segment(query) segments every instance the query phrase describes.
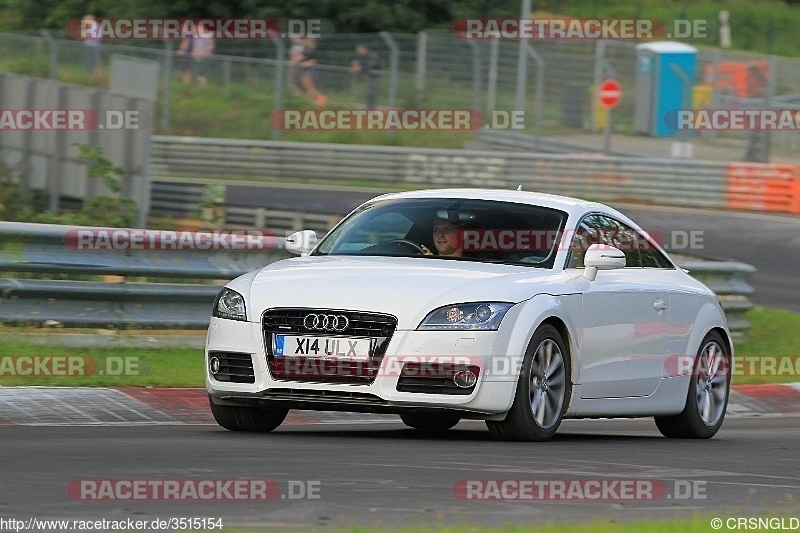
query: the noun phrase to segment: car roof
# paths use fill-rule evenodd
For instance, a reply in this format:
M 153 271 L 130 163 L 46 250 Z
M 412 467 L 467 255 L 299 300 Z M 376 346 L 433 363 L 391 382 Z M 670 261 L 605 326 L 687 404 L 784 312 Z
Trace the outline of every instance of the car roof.
M 546 207 L 561 210 L 573 215 L 589 211 L 600 211 L 619 215 L 617 211 L 603 204 L 572 197 L 528 191 L 470 188 L 472 189 L 459 188 L 461 189 L 439 189 L 419 190 L 386 194 L 369 201 L 396 199 L 458 198 L 518 203 Z

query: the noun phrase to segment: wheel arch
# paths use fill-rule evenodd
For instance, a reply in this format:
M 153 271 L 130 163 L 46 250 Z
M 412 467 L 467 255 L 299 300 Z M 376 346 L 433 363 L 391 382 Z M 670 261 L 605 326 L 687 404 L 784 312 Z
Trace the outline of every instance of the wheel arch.
M 502 411 L 506 411 L 511 408 L 516 392 L 516 384 L 519 379 L 521 368 L 520 362 L 529 349 L 536 331 L 544 324 L 552 325 L 559 333 L 564 343 L 569 359 L 570 372 L 569 379 L 570 385 L 574 385 L 577 381 L 580 365 L 580 334 L 581 298 L 579 294 L 559 295 L 540 294 L 512 308 L 507 318 L 512 325 L 506 329 L 501 325 L 499 336 L 494 349 L 493 358 L 506 359 L 506 363 L 498 367 L 512 369 L 510 373 L 497 377 L 498 381 L 513 383 L 501 400 L 503 406 Z
M 575 353 L 575 342 L 565 322 L 559 317 L 555 315 L 551 315 L 540 322 L 538 326 L 534 328 L 534 332 L 544 325 L 552 325 L 559 333 L 565 343 L 568 352 L 568 356 L 570 359 L 570 366 L 571 372 L 574 365 L 573 357 L 573 353 Z M 529 342 L 533 339 L 533 334 Z
M 723 340 L 725 344 L 725 348 L 728 354 L 733 358 L 733 343 L 731 337 L 729 333 L 725 328 L 718 326 L 710 328 L 706 334 L 713 332 L 719 333 Z
M 528 324 L 524 342 L 520 353 L 524 355 L 529 348 L 535 334 L 538 329 L 546 324 L 552 325 L 559 333 L 565 344 L 570 366 L 570 381 L 573 385 L 578 382 L 580 363 L 579 358 L 580 350 L 581 302 L 580 295 L 565 295 L 559 296 L 539 295 L 528 302 L 528 307 L 524 310 L 531 314 L 528 314 L 528 320 L 521 316 L 517 319 L 523 324 Z

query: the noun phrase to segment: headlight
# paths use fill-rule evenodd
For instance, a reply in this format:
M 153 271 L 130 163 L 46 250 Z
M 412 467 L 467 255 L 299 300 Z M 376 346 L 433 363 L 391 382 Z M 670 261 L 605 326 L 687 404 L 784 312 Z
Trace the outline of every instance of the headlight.
M 484 302 L 480 303 L 460 304 L 449 305 L 439 308 L 430 313 L 418 326 L 417 330 L 497 330 L 503 317 L 513 304 L 509 303 L 495 303 Z
M 216 317 L 235 320 L 246 321 L 245 302 L 243 297 L 237 292 L 227 288 L 223 288 L 216 298 L 213 309 L 212 315 Z

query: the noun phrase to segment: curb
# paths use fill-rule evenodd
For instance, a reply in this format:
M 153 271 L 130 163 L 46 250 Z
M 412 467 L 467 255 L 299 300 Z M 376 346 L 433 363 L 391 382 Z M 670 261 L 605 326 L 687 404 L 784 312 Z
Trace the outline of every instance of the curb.
M 756 415 L 771 416 L 800 416 L 800 383 L 788 383 L 782 384 L 768 383 L 761 384 L 734 385 L 732 389 L 731 402 L 736 395 L 736 405 L 751 409 Z
M 42 426 L 109 425 L 216 425 L 208 406 L 207 394 L 205 388 L 150 388 L 128 387 L 119 388 L 59 387 L 0 387 L 0 426 L 23 425 Z M 800 383 L 775 384 L 735 385 L 731 392 L 727 414 L 728 418 L 762 417 L 785 417 L 800 416 Z M 397 415 L 367 414 L 343 412 L 291 410 L 284 425 L 398 423 Z

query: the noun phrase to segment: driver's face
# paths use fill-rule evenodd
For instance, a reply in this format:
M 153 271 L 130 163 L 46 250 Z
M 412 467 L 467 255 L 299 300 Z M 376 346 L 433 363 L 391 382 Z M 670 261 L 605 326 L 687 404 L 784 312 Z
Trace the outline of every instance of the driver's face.
M 450 256 L 461 255 L 461 249 L 459 241 L 459 235 L 458 228 L 446 221 L 436 220 L 433 225 L 433 241 L 439 255 Z

